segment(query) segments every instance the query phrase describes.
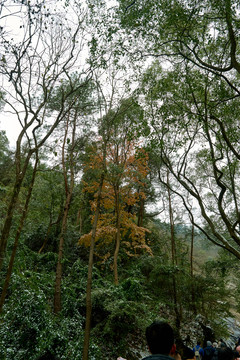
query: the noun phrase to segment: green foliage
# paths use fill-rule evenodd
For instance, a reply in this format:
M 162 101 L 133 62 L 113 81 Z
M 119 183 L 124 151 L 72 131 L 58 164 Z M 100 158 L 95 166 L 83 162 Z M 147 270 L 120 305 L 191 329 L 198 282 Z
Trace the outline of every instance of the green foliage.
M 59 110 L 61 107 L 61 103 L 65 100 L 71 110 L 78 110 L 79 113 L 85 113 L 83 114 L 89 113 L 93 110 L 94 106 L 94 98 L 93 100 L 94 91 L 96 91 L 95 84 L 92 80 L 88 79 L 81 78 L 81 74 L 75 72 L 67 80 L 63 81 L 59 87 L 56 87 L 51 96 L 48 103 L 48 107 L 51 111 L 55 110 Z M 66 142 L 69 143 L 70 139 Z
M 143 292 L 142 285 L 139 280 L 132 278 L 128 278 L 122 282 L 121 286 L 127 300 L 132 301 L 141 301 L 143 298 Z
M 3 185 L 8 185 L 9 181 L 11 181 L 11 177 L 13 176 L 12 172 L 10 171 L 12 166 L 13 166 L 13 159 L 9 146 L 9 142 L 6 135 L 5 131 L 0 131 L 0 171 L 1 175 L 0 184 Z
M 174 308 L 172 280 L 176 279 L 179 302 L 184 308 L 185 313 L 192 314 L 193 303 L 191 297 L 192 286 L 195 291 L 195 305 L 198 314 L 202 314 L 210 323 L 215 333 L 225 335 L 223 316 L 228 316 L 228 292 L 226 287 L 228 272 L 218 270 L 227 265 L 230 260 L 221 256 L 214 262 L 207 262 L 206 267 L 206 273 L 202 272 L 192 278 L 189 274 L 189 266 L 187 255 L 182 251 L 182 263 L 178 266 L 172 266 L 169 260 L 168 254 L 164 251 L 168 237 L 168 225 L 157 222 L 157 230 L 152 237 L 152 243 L 159 241 L 162 246 L 153 245 L 154 257 L 145 254 L 136 258 L 123 258 L 119 267 L 120 277 L 120 282 L 118 286 L 113 285 L 112 274 L 101 266 L 93 267 L 92 300 L 92 326 L 90 350 L 90 359 L 98 360 L 104 357 L 108 359 L 116 358 L 119 354 L 131 358 L 131 346 L 142 344 L 145 327 L 155 318 L 160 316 L 167 319 L 174 317 Z M 83 342 L 85 311 L 85 299 L 88 268 L 87 261 L 81 257 L 74 261 L 69 248 L 64 259 L 64 274 L 62 284 L 62 310 L 59 316 L 55 317 L 52 313 L 56 258 L 56 254 L 51 252 L 40 254 L 29 249 L 22 239 L 1 321 L 0 336 L 0 357 L 7 360 L 15 359 L 20 360 L 27 358 L 35 360 L 44 355 L 53 356 L 57 359 L 71 360 L 81 358 Z M 184 234 L 184 229 L 179 228 L 180 236 Z
M 95 84 L 80 73 L 71 73 L 66 64 L 62 69 L 66 76 L 49 95 L 46 111 L 51 115 L 63 108 L 67 117 L 78 115 L 82 125 L 85 116 L 84 129 L 97 124 L 97 131 L 105 140 L 108 136 L 119 146 L 120 140 L 126 136 L 129 141 L 140 138 L 149 151 L 150 159 L 149 164 L 153 169 L 148 183 L 155 182 L 154 176 L 163 176 L 167 166 L 173 173 L 175 190 L 180 191 L 179 185 L 187 184 L 198 196 L 203 190 L 202 204 L 211 215 L 211 222 L 217 231 L 226 238 L 232 223 L 230 234 L 238 238 L 239 156 L 233 156 L 239 153 L 239 65 L 234 53 L 235 45 L 229 30 L 233 27 L 232 36 L 239 33 L 239 3 L 232 1 L 232 10 L 226 7 L 227 1 L 193 0 L 134 1 L 118 0 L 119 7 L 109 6 L 106 1 L 89 0 L 87 3 L 91 12 L 87 17 L 94 27 L 89 29 L 93 35 L 89 41 L 91 69 L 98 67 L 97 78 L 101 72 L 99 68 L 114 72 L 119 69 L 121 54 L 144 58 L 149 54 L 159 58 L 141 76 L 139 89 L 121 101 L 109 111 L 100 119 L 101 125 L 89 118 L 93 111 L 101 112 L 102 104 L 109 100 L 100 94 L 97 105 Z M 91 214 L 90 203 L 94 198 L 93 193 L 83 192 L 83 186 L 76 184 L 69 214 L 63 260 L 62 299 L 62 312 L 57 318 L 52 315 L 54 273 L 56 265 L 56 255 L 64 195 L 63 179 L 58 166 L 54 172 L 46 165 L 41 165 L 36 180 L 25 226 L 21 236 L 17 258 L 4 309 L 0 331 L 0 356 L 4 359 L 35 359 L 47 353 L 58 359 L 81 359 L 85 313 L 86 282 L 88 269 L 88 251 L 76 245 L 79 237 L 91 231 Z M 189 234 L 179 227 L 175 227 L 177 253 L 177 265 L 172 265 L 170 247 L 169 224 L 144 220 L 150 232 L 147 236 L 147 243 L 151 248 L 153 256 L 147 254 L 134 258 L 127 257 L 120 250 L 119 261 L 119 286 L 113 286 L 110 272 L 111 260 L 104 265 L 97 264 L 93 270 L 92 297 L 92 334 L 90 348 L 90 359 L 115 358 L 131 346 L 131 336 L 138 335 L 153 318 L 165 315 L 174 318 L 175 300 L 173 296 L 177 295 L 177 308 L 190 316 L 196 312 L 211 324 L 217 335 L 225 335 L 223 318 L 229 315 L 229 295 L 234 294 L 239 299 L 240 288 L 238 277 L 234 278 L 233 272 L 237 272 L 232 259 L 217 254 L 215 259 L 206 263 L 204 258 L 191 277 L 189 259 Z M 7 200 L 14 177 L 11 171 L 13 162 L 4 133 L 0 132 L 0 222 L 5 216 Z M 74 156 L 74 171 L 83 170 L 90 156 L 90 149 L 97 149 L 91 139 L 86 147 L 82 136 L 76 140 Z M 98 178 L 103 169 L 99 166 L 85 171 L 82 180 L 89 185 Z M 29 165 L 16 213 L 20 215 L 32 171 Z M 120 177 L 123 169 L 115 164 L 108 169 L 114 179 Z M 117 88 L 127 83 L 134 87 L 131 75 L 128 80 L 122 79 L 113 86 Z M 220 205 L 226 217 L 225 223 L 216 215 Z M 47 235 L 48 242 L 41 256 L 37 253 Z M 57 138 L 50 150 L 57 157 Z M 124 58 L 122 69 L 126 70 L 131 63 Z M 108 57 L 115 57 L 113 66 L 108 68 Z M 12 238 L 7 249 L 7 260 L 12 249 Z M 233 280 L 234 290 L 228 288 L 228 279 Z M 171 66 L 166 70 L 164 59 L 170 60 Z M 205 234 L 209 234 L 213 227 L 205 227 Z M 81 214 L 81 227 L 77 220 L 77 214 Z M 78 52 L 77 43 L 72 55 Z M 213 174 L 212 169 L 214 165 L 218 167 Z M 130 240 L 127 232 L 124 241 Z M 69 137 L 65 142 L 71 146 Z M 238 303 L 233 306 L 240 311 Z M 165 197 L 162 189 L 159 196 Z M 46 69 L 46 80 L 50 69 Z M 111 45 L 104 43 L 107 38 Z M 182 193 L 189 189 L 186 185 Z M 176 294 L 173 288 L 176 283 Z M 221 205 L 221 195 L 224 199 Z
M 52 279 L 46 274 L 39 274 L 27 271 L 21 271 L 17 274 L 12 274 L 11 293 L 6 302 L 6 307 L 7 311 L 3 313 L 4 317 L 0 332 L 1 330 L 1 358 L 12 359 L 24 359 L 25 357 L 36 359 L 44 348 L 45 345 L 40 345 L 43 339 L 49 340 L 47 332 L 51 333 L 51 313 L 48 298 L 52 296 L 51 291 L 51 283 Z
M 92 296 L 93 306 L 93 336 L 100 337 L 96 342 L 100 344 L 103 343 L 109 353 L 109 358 L 117 357 L 119 353 L 125 354 L 128 348 L 129 339 L 140 332 L 143 334 L 147 323 L 150 321 L 146 306 L 143 301 L 144 286 L 136 279 L 128 278 L 117 286 L 105 281 L 104 287 L 94 289 Z M 146 314 L 145 317 L 139 317 L 140 312 Z
M 27 216 L 25 228 L 25 232 L 29 234 L 30 237 L 42 229 L 43 232 L 46 231 L 49 224 L 54 224 L 53 229 L 59 226 L 58 218 L 61 213 L 64 193 L 63 182 L 62 174 L 56 171 L 49 171 L 44 164 L 42 165 L 37 173 L 32 195 Z M 42 233 L 42 241 L 44 240 L 44 234 Z M 41 246 L 40 242 L 37 246 Z
M 13 274 L 9 295 L 6 302 L 1 320 L 0 335 L 0 358 L 8 360 L 14 359 L 18 360 L 22 360 L 27 358 L 35 360 L 47 353 L 50 358 L 72 360 L 81 358 L 83 342 L 83 329 L 84 319 L 80 312 L 82 305 L 81 301 L 86 284 L 86 276 L 82 277 L 82 282 L 78 283 L 76 279 L 81 280 L 77 275 L 86 275 L 87 266 L 82 266 L 77 262 L 74 267 L 75 272 L 71 275 L 76 277 L 74 282 L 72 277 L 66 278 L 63 285 L 63 291 L 65 294 L 63 302 L 63 311 L 59 317 L 55 317 L 52 312 L 52 308 L 54 272 L 48 272 L 49 265 L 47 260 L 51 261 L 50 254 L 38 255 L 38 262 L 42 264 L 41 272 L 22 270 Z M 99 359 L 101 355 L 97 344 L 91 343 L 90 348 L 91 359 Z M 33 262 L 36 266 L 36 257 Z M 46 265 L 45 271 L 42 268 Z
M 13 157 L 11 151 L 9 147 L 9 142 L 6 135 L 5 131 L 0 131 L 0 175 L 1 173 L 0 180 L 0 228 L 1 228 L 3 220 L 5 216 L 9 195 L 11 192 L 15 177 L 15 173 L 13 171 Z

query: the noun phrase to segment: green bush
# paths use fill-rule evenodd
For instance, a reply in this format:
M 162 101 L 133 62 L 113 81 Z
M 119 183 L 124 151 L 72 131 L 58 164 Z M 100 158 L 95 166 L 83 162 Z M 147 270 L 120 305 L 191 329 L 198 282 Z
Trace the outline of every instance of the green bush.
M 0 331 L 0 358 L 9 360 L 14 359 L 18 360 L 27 358 L 32 359 L 37 359 L 37 357 L 44 349 L 41 344 L 43 338 L 46 338 L 46 342 L 49 341 L 49 337 L 46 333 L 47 329 L 51 329 L 51 320 L 47 297 L 42 290 L 35 291 L 31 288 L 27 289 L 20 285 L 18 291 L 17 288 L 6 302 L 4 309 L 4 319 Z
M 143 297 L 143 288 L 140 281 L 136 279 L 132 278 L 128 278 L 122 282 L 121 287 L 123 291 L 125 298 L 130 301 L 141 301 Z
M 31 272 L 28 270 L 23 273 L 13 274 L 10 293 L 6 301 L 1 321 L 0 334 L 0 358 L 7 360 L 22 360 L 28 359 L 35 360 L 46 353 L 53 354 L 56 359 L 66 360 L 77 359 L 81 356 L 83 341 L 83 319 L 79 312 L 74 312 L 74 316 L 64 317 L 60 315 L 59 317 L 54 316 L 52 312 L 53 292 L 53 276 Z
M 101 347 L 103 352 L 108 354 L 107 358 L 111 359 L 118 356 L 118 354 L 125 354 L 133 337 L 137 337 L 139 333 L 144 334 L 144 330 L 147 323 L 149 323 L 148 312 L 145 303 L 142 301 L 143 297 L 143 289 L 141 283 L 137 280 L 128 278 L 117 286 L 105 280 L 104 286 L 94 289 L 92 293 L 92 324 L 93 328 L 92 337 L 96 339 L 96 343 Z M 146 314 L 145 317 L 139 316 L 139 314 Z

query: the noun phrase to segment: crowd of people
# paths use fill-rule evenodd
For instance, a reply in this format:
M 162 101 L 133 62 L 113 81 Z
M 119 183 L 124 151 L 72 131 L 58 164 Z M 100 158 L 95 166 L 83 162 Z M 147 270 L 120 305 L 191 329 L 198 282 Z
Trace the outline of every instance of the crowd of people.
M 227 346 L 225 342 L 224 342 L 221 338 L 219 342 L 215 342 L 207 341 L 206 347 L 201 347 L 201 342 L 198 342 L 196 346 L 193 349 L 194 357 L 190 359 L 203 360 L 217 360 L 221 359 L 230 360 L 240 360 L 240 342 L 236 343 L 236 345 L 233 349 Z
M 146 332 L 146 338 L 150 355 L 142 359 L 143 360 L 215 360 L 240 360 L 240 338 L 236 345 L 234 349 L 227 346 L 225 342 L 221 338 L 219 342 L 215 342 L 207 341 L 205 348 L 202 346 L 200 341 L 192 348 L 185 346 L 178 350 L 175 343 L 174 338 L 174 332 L 171 326 L 166 322 L 155 320 L 151 325 L 147 327 Z M 127 360 L 120 357 L 116 360 Z

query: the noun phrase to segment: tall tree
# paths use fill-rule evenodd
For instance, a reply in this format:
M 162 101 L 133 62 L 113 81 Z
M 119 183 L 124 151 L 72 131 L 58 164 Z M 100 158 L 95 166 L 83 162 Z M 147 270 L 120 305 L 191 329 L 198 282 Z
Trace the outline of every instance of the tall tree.
M 109 113 L 114 120 L 109 131 L 110 132 L 109 141 L 106 148 L 106 167 L 107 173 L 103 184 L 102 197 L 102 205 L 103 211 L 99 218 L 97 239 L 99 248 L 103 245 L 101 239 L 108 239 L 112 238 L 114 245 L 113 265 L 115 284 L 118 284 L 118 258 L 121 240 L 124 234 L 128 232 L 130 241 L 125 243 L 131 248 L 130 242 L 136 251 L 137 246 L 144 246 L 145 230 L 143 227 L 137 226 L 137 216 L 139 205 L 146 196 L 148 167 L 147 164 L 147 154 L 141 146 L 137 139 L 140 135 L 137 125 L 142 112 L 138 104 L 133 101 L 133 99 L 123 100 L 118 109 Z M 103 154 L 95 150 L 89 161 L 88 167 L 97 169 L 103 160 Z M 93 178 L 93 182 L 85 184 L 86 189 L 90 192 L 94 193 L 98 187 L 98 180 Z M 91 233 L 82 236 L 81 242 L 89 243 Z M 96 206 L 93 200 L 92 206 L 93 210 Z
M 68 111 L 68 106 L 66 102 L 69 96 L 79 89 L 79 82 L 71 82 L 71 86 L 67 90 L 62 92 L 59 110 L 51 114 L 47 112 L 48 103 L 56 86 L 69 77 L 69 74 L 75 70 L 75 66 L 80 66 L 87 82 L 90 75 L 89 70 L 81 64 L 78 64 L 80 54 L 82 50 L 82 40 L 84 36 L 83 11 L 70 20 L 73 26 L 69 26 L 68 20 L 63 21 L 61 14 L 55 13 L 50 16 L 44 1 L 33 5 L 29 3 L 14 4 L 14 6 L 20 6 L 21 10 L 18 17 L 19 25 L 19 34 L 14 34 L 14 29 L 11 30 L 12 19 L 9 15 L 2 31 L 1 50 L 3 54 L 0 64 L 0 70 L 3 80 L 5 94 L 5 110 L 14 115 L 13 121 L 19 122 L 20 131 L 16 142 L 15 161 L 15 182 L 2 231 L 0 241 L 0 268 L 1 268 L 10 231 L 14 211 L 25 174 L 32 156 L 45 142 L 64 118 Z M 27 139 L 27 156 L 23 157 L 22 146 L 23 138 Z M 33 142 L 32 138 L 36 135 L 37 142 Z
M 133 141 L 128 141 L 122 135 L 118 137 L 118 142 L 114 136 L 115 143 L 111 143 L 107 146 L 106 159 L 106 169 L 107 173 L 103 183 L 101 205 L 102 210 L 97 225 L 96 246 L 98 250 L 99 257 L 105 261 L 111 256 L 113 260 L 114 281 L 117 286 L 119 281 L 118 270 L 118 259 L 120 247 L 124 248 L 125 252 L 130 256 L 136 255 L 143 249 L 147 250 L 151 252 L 145 241 L 145 234 L 147 229 L 137 224 L 138 207 L 142 199 L 146 198 L 148 166 L 147 165 L 147 155 L 144 149 L 134 147 Z M 100 166 L 102 159 L 102 154 L 98 152 L 94 148 L 94 153 L 88 166 L 96 169 Z M 98 188 L 98 179 L 96 173 L 96 178 L 93 179 L 92 183 L 85 183 L 85 190 L 94 194 Z M 91 236 L 91 232 L 80 237 L 80 242 L 89 246 Z M 96 201 L 92 200 L 92 209 L 96 209 Z M 114 244 L 114 251 L 110 250 L 109 244 Z M 88 167 L 84 170 L 87 171 Z
M 167 170 L 167 189 L 168 195 L 169 209 L 170 231 L 171 245 L 172 263 L 173 267 L 177 265 L 176 249 L 175 234 L 174 218 L 173 215 L 172 202 L 170 186 L 169 181 L 169 173 Z M 173 274 L 173 294 L 174 304 L 175 316 L 176 328 L 179 329 L 181 321 L 181 314 L 179 310 L 179 303 L 180 303 L 178 299 L 177 284 L 175 274 Z
M 26 216 L 28 209 L 36 176 L 38 163 L 39 161 L 38 154 L 36 151 L 36 155 L 34 167 L 32 173 L 31 181 L 29 185 L 27 196 L 23 208 L 21 217 L 15 237 L 14 245 L 12 251 L 8 266 L 7 272 L 2 291 L 0 299 L 0 314 L 2 311 L 3 307 L 7 293 L 7 292 L 11 277 L 15 258 L 17 250 L 19 240 Z
M 122 45 L 135 60 L 149 56 L 160 59 L 168 74 L 158 74 L 157 85 L 150 91 L 155 100 L 154 108 L 155 114 L 155 132 L 161 144 L 162 156 L 166 165 L 182 188 L 181 193 L 186 197 L 188 192 L 197 206 L 202 217 L 196 216 L 194 225 L 203 231 L 208 238 L 219 246 L 229 251 L 239 258 L 239 234 L 239 188 L 237 180 L 239 169 L 239 142 L 237 136 L 239 124 L 238 112 L 239 102 L 239 62 L 237 57 L 239 24 L 239 2 L 232 0 L 214 2 L 190 0 L 170 1 L 155 2 L 118 0 L 119 6 L 117 10 L 122 27 L 126 31 L 122 37 Z M 170 157 L 170 147 L 172 147 L 172 154 L 177 152 L 179 157 Z M 170 141 L 171 135 L 175 142 Z M 166 86 L 164 91 L 162 84 Z
M 56 273 L 54 301 L 54 310 L 55 314 L 59 313 L 61 309 L 61 290 L 62 270 L 62 266 L 64 246 L 64 240 L 67 227 L 67 220 L 75 184 L 75 178 L 77 174 L 77 165 L 76 167 L 79 147 L 77 147 L 77 128 L 84 128 L 84 118 L 83 113 L 88 115 L 93 111 L 94 105 L 92 97 L 92 89 L 93 91 L 92 83 L 85 83 L 85 87 L 81 88 L 68 98 L 68 103 L 72 103 L 72 107 L 66 116 L 65 121 L 63 125 L 64 129 L 64 134 L 61 149 L 61 163 L 63 175 L 65 192 L 65 200 L 59 242 L 58 259 Z M 59 103 L 54 101 L 50 106 L 54 108 Z M 78 170 L 80 168 L 79 163 Z M 59 95 L 59 90 L 57 94 Z M 61 92 L 61 86 L 60 91 Z
M 88 274 L 87 280 L 86 299 L 86 319 L 84 339 L 83 354 L 83 360 L 87 360 L 88 358 L 90 338 L 91 325 L 92 305 L 91 291 L 92 287 L 92 279 L 93 261 L 95 241 L 97 228 L 97 224 L 100 212 L 101 200 L 102 189 L 105 173 L 106 171 L 105 166 L 105 162 L 103 162 L 103 167 L 101 170 L 101 176 L 98 189 L 97 196 L 97 200 L 92 229 L 90 247 L 89 255 Z M 103 148 L 104 152 L 103 154 L 105 160 L 105 152 L 104 148 L 106 145 L 106 141 L 103 141 Z
M 112 120 L 111 116 L 108 116 L 108 111 L 111 109 L 113 96 L 114 94 L 114 89 L 112 89 L 112 94 L 110 100 L 106 97 L 104 95 L 99 79 L 96 80 L 98 99 L 98 110 L 100 114 L 100 126 L 102 123 L 102 137 L 101 150 L 103 155 L 102 162 L 99 167 L 100 175 L 100 180 L 98 184 L 98 188 L 96 196 L 96 208 L 94 209 L 94 213 L 92 227 L 90 246 L 89 252 L 88 267 L 87 283 L 86 294 L 86 316 L 84 337 L 83 352 L 83 360 L 88 360 L 90 339 L 91 326 L 92 310 L 92 282 L 94 259 L 95 237 L 96 239 L 97 224 L 100 212 L 101 200 L 103 183 L 106 173 L 106 149 L 109 139 L 109 132 L 111 128 Z
M 194 222 L 194 226 L 201 230 L 211 241 L 229 251 L 239 258 L 239 205 L 237 200 L 239 191 L 237 179 L 239 171 L 238 150 L 238 143 L 237 136 L 234 130 L 238 125 L 238 118 L 233 115 L 239 106 L 237 98 L 231 99 L 233 93 L 223 81 L 218 79 L 215 75 L 211 77 L 193 69 L 188 64 L 184 63 L 177 66 L 175 70 L 166 72 L 159 70 L 158 64 L 154 66 L 147 73 L 145 78 L 148 84 L 145 88 L 147 105 L 147 112 L 151 117 L 151 124 L 153 128 L 150 141 L 156 148 L 155 155 L 160 157 L 162 162 L 169 170 L 172 175 L 172 190 L 185 198 L 185 205 L 188 212 L 194 214 L 190 217 Z M 225 126 L 211 114 L 212 110 L 221 112 L 221 116 L 226 118 Z M 227 103 L 222 99 L 217 107 L 218 101 L 212 98 L 214 94 L 220 96 L 224 93 Z M 181 84 L 181 93 L 176 84 Z M 191 197 L 191 204 L 188 202 Z
M 66 121 L 65 128 L 65 132 L 64 139 L 62 145 L 62 165 L 65 187 L 65 201 L 62 222 L 59 243 L 58 258 L 56 272 L 55 290 L 54 297 L 54 313 L 57 314 L 61 311 L 61 290 L 62 270 L 62 266 L 64 243 L 64 238 L 67 226 L 67 220 L 69 209 L 74 187 L 74 156 L 73 152 L 75 144 L 76 127 L 77 109 L 74 115 L 72 127 L 71 141 L 71 145 L 69 153 L 69 162 L 68 166 L 70 171 L 70 179 L 68 182 L 68 173 L 65 161 L 66 161 L 65 156 L 67 138 L 69 130 L 70 124 L 70 117 L 68 114 Z
M 83 353 L 83 360 L 88 360 L 88 355 L 90 338 L 91 322 L 92 298 L 91 300 L 92 277 L 92 272 L 94 260 L 94 252 L 97 233 L 98 220 L 100 216 L 104 184 L 107 173 L 107 149 L 114 132 L 114 125 L 117 120 L 117 115 L 121 114 L 122 117 L 134 103 L 133 101 L 125 102 L 121 107 L 121 100 L 119 107 L 113 111 L 113 107 L 115 104 L 115 98 L 119 95 L 116 78 L 111 73 L 110 78 L 111 91 L 110 95 L 105 93 L 109 91 L 109 89 L 103 89 L 98 78 L 97 83 L 100 114 L 103 114 L 100 119 L 99 126 L 99 134 L 102 140 L 96 143 L 95 154 L 101 154 L 100 158 L 95 157 L 95 160 L 100 159 L 98 163 L 98 180 L 94 189 L 95 197 L 95 202 L 93 207 L 92 228 L 90 235 L 90 246 L 89 255 L 88 274 L 87 283 L 86 306 L 86 318 Z M 90 161 L 88 164 L 91 166 Z M 106 83 L 105 78 L 104 81 Z

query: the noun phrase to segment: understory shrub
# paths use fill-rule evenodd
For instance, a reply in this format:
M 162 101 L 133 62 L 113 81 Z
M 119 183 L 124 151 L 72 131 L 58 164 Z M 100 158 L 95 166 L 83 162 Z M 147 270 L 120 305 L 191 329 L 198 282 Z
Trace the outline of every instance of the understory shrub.
M 52 355 L 54 359 L 68 360 L 81 358 L 83 339 L 83 317 L 76 311 L 73 317 L 54 316 L 52 311 L 53 291 L 53 277 L 47 274 L 31 273 L 26 274 L 13 274 L 12 279 L 11 292 L 6 301 L 1 321 L 0 334 L 0 359 L 11 360 L 23 360 L 27 359 L 36 360 L 45 354 Z

